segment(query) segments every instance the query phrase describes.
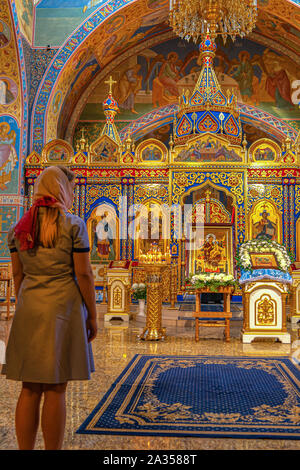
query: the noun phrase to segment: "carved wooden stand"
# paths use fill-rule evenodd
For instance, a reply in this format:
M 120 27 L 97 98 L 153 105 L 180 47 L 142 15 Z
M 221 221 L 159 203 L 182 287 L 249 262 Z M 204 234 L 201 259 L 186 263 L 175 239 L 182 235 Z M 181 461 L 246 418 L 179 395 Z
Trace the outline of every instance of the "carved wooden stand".
M 251 343 L 254 339 L 259 338 L 277 339 L 284 344 L 289 344 L 291 341 L 291 335 L 287 332 L 286 317 L 286 301 L 288 294 L 288 285 L 268 279 L 260 279 L 262 280 L 245 283 L 243 286 L 243 298 L 244 318 L 242 334 L 242 343 Z
M 223 288 L 219 288 L 217 293 L 223 293 L 224 301 L 223 308 L 223 312 L 210 311 L 210 312 L 204 311 L 206 312 L 201 311 L 201 293 L 211 293 L 210 289 L 197 289 L 195 293 L 196 297 L 196 310 L 193 315 L 196 321 L 195 328 L 195 340 L 199 342 L 199 330 L 200 326 L 213 327 L 225 327 L 225 334 L 226 342 L 230 342 L 230 319 L 232 318 L 232 314 L 230 310 L 230 302 L 231 296 L 234 290 L 234 287 L 227 287 Z

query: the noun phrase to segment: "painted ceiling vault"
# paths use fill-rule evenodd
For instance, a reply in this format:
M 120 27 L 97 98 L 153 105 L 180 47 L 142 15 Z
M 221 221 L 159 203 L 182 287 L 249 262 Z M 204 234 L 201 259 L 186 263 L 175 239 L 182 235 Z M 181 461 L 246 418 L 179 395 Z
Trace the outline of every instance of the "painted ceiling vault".
M 56 137 L 63 138 L 75 145 L 83 127 L 89 140 L 96 139 L 105 120 L 102 104 L 108 93 L 107 79 L 111 75 L 114 81 L 113 94 L 119 103 L 120 111 L 115 120 L 121 136 L 132 134 L 136 140 L 149 136 L 156 136 L 167 143 L 179 97 L 183 89 L 193 88 L 200 69 L 198 46 L 175 37 L 168 24 L 168 0 L 116 0 L 112 1 L 94 0 L 16 0 L 21 30 L 32 47 L 54 49 L 53 57 L 38 87 L 33 104 L 31 126 L 32 131 L 31 148 L 40 151 L 44 143 Z M 236 91 L 244 129 L 249 143 L 261 136 L 270 136 L 280 142 L 289 135 L 293 140 L 300 130 L 300 114 L 297 102 L 297 82 L 300 76 L 300 1 L 274 0 L 260 0 L 256 30 L 248 37 L 224 44 L 219 40 L 215 61 L 215 68 L 222 88 Z

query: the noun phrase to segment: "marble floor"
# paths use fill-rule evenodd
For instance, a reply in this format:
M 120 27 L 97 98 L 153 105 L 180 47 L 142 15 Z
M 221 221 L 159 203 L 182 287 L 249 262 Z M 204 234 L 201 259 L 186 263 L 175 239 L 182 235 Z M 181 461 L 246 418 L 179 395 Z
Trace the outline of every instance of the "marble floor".
M 177 438 L 134 436 L 82 435 L 74 434 L 79 426 L 90 413 L 135 354 L 201 355 L 248 356 L 291 356 L 296 354 L 299 347 L 297 328 L 292 329 L 289 323 L 289 329 L 292 336 L 292 345 L 284 345 L 278 342 L 260 341 L 247 345 L 241 343 L 240 336 L 242 321 L 238 318 L 231 322 L 231 343 L 224 342 L 222 328 L 202 328 L 200 340 L 197 344 L 194 339 L 194 326 L 187 313 L 186 318 L 174 319 L 174 312 L 164 311 L 163 318 L 163 326 L 166 326 L 167 338 L 163 341 L 154 342 L 138 340 L 138 335 L 142 332 L 145 321 L 134 314 L 128 325 L 114 319 L 108 324 L 103 321 L 104 306 L 98 306 L 99 333 L 93 344 L 96 371 L 89 382 L 69 382 L 67 393 L 67 420 L 64 449 L 105 450 L 250 450 L 300 450 L 300 441 L 290 440 L 211 438 Z M 14 431 L 14 411 L 20 387 L 19 383 L 7 380 L 0 374 L 0 450 L 18 449 Z M 7 341 L 11 323 L 2 314 L 0 322 L 0 340 Z M 43 449 L 41 433 L 39 432 L 36 449 Z

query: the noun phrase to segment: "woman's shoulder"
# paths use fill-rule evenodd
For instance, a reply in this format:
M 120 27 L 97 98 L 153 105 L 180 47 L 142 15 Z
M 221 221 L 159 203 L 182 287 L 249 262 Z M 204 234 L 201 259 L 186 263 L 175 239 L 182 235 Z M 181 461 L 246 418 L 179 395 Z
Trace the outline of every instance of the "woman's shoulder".
M 83 219 L 79 216 L 69 212 L 66 212 L 65 215 L 66 215 L 66 219 L 71 222 L 74 223 L 85 223 Z
M 69 227 L 80 226 L 78 227 L 86 226 L 85 221 L 79 216 L 68 212 L 64 215 L 66 215 L 66 223 Z
M 66 223 L 69 229 L 68 231 L 73 241 L 73 252 L 78 252 L 89 251 L 89 241 L 88 234 L 85 221 L 81 217 L 67 212 L 66 217 Z

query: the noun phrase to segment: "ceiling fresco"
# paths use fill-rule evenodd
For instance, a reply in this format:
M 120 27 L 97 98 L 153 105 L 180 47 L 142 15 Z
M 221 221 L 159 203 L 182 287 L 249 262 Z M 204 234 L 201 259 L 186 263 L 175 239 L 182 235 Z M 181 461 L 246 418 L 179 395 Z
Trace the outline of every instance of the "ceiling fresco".
M 34 0 L 34 5 L 32 0 L 16 0 L 19 4 L 20 16 L 24 17 L 22 21 L 26 30 L 32 29 L 32 10 L 35 9 L 34 45 L 38 47 L 43 46 L 60 47 L 76 28 L 95 11 L 100 8 L 109 3 L 112 5 L 116 2 L 109 2 L 105 0 Z M 290 25 L 295 25 L 300 24 L 300 15 L 295 13 L 296 5 L 300 4 L 300 0 L 292 2 L 285 0 L 261 0 L 258 2 L 260 13 L 264 11 L 276 16 L 279 19 L 289 22 L 293 15 L 293 20 Z
M 64 0 L 60 1 L 50 0 L 43 0 L 36 4 L 36 17 L 35 30 L 34 45 L 39 46 L 44 46 L 59 47 L 86 18 L 98 8 L 107 3 L 107 0 Z
M 34 7 L 33 0 L 15 0 L 16 9 L 17 9 L 20 28 L 22 33 L 30 45 L 33 40 L 34 26 Z
M 165 105 L 178 102 L 178 96 L 185 86 L 192 87 L 199 71 L 199 54 L 195 45 L 175 38 L 168 25 L 168 2 L 164 0 L 117 0 L 113 2 L 83 1 L 65 1 L 43 0 L 36 4 L 36 22 L 35 41 L 37 37 L 38 10 L 55 14 L 60 7 L 71 13 L 72 9 L 80 10 L 81 25 L 58 51 L 38 91 L 33 114 L 33 126 L 37 131 L 32 140 L 41 141 L 43 128 L 46 133 L 46 140 L 54 138 L 59 128 L 59 136 L 71 141 L 78 122 L 103 122 L 102 104 L 107 88 L 104 84 L 110 74 L 118 82 L 113 91 L 120 106 L 120 112 L 116 119 L 120 130 L 139 117 Z M 251 106 L 297 127 L 300 116 L 298 107 L 292 102 L 292 85 L 300 75 L 299 45 L 300 41 L 300 7 L 284 0 L 264 0 L 259 3 L 259 16 L 256 30 L 249 38 L 225 45 L 219 41 L 215 64 L 220 82 L 224 87 L 235 89 L 240 103 L 244 104 L 249 111 Z M 161 94 L 159 87 L 160 79 L 171 62 L 176 72 L 175 86 L 167 85 Z M 128 83 L 132 79 L 137 83 L 129 98 Z M 55 37 L 48 32 L 47 38 Z

